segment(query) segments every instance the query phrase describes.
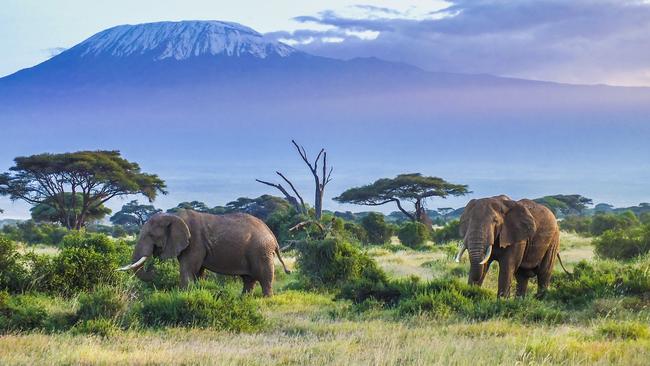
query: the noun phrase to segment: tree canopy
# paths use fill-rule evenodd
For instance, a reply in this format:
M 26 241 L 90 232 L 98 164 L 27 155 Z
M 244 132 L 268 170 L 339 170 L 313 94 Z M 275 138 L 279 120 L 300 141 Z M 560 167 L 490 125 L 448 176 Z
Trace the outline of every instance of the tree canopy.
M 109 220 L 115 225 L 118 225 L 133 229 L 138 229 L 152 216 L 157 213 L 162 212 L 162 210 L 156 208 L 152 205 L 141 204 L 136 200 L 132 200 L 122 206 L 121 210 L 115 213 Z
M 245 197 L 241 197 L 234 201 L 227 203 L 226 206 L 229 212 L 243 212 L 257 217 L 265 221 L 272 213 L 279 211 L 287 211 L 292 207 L 291 204 L 282 198 L 270 195 L 263 195 L 254 199 Z
M 565 216 L 570 215 L 581 215 L 587 206 L 593 203 L 591 199 L 577 194 L 571 195 L 558 195 L 546 196 L 533 200 L 536 202 L 546 206 L 557 216 L 561 214 Z
M 343 203 L 349 203 L 361 205 L 376 206 L 394 202 L 398 208 L 402 212 L 413 221 L 418 221 L 426 223 L 428 218 L 425 211 L 424 203 L 428 198 L 435 197 L 445 198 L 449 196 L 459 196 L 469 193 L 466 185 L 450 183 L 439 177 L 424 176 L 418 172 L 408 174 L 401 174 L 393 178 L 382 178 L 371 184 L 346 190 L 333 200 Z M 409 212 L 402 206 L 402 201 L 407 201 L 413 203 L 414 211 Z
M 45 201 L 46 202 L 35 205 L 30 210 L 32 219 L 36 222 L 46 222 L 59 223 L 65 227 L 67 222 L 73 222 L 77 216 L 81 214 L 83 198 L 81 193 L 76 193 L 77 196 L 75 200 L 72 199 L 72 194 L 68 192 L 64 193 L 66 211 L 69 217 L 65 218 L 61 217 L 56 207 L 56 203 L 53 197 Z M 97 221 L 102 219 L 112 211 L 101 203 L 90 206 L 86 214 L 86 221 Z M 76 206 L 72 207 L 73 201 Z
M 159 193 L 166 194 L 164 181 L 154 174 L 142 173 L 138 164 L 122 158 L 119 151 L 80 151 L 71 153 L 51 154 L 47 153 L 15 158 L 15 165 L 6 172 L 0 175 L 0 195 L 7 195 L 13 200 L 23 200 L 34 205 L 47 204 L 53 207 L 67 228 L 79 229 L 83 226 L 92 207 L 98 207 L 114 197 L 135 194 L 142 194 L 152 202 Z M 81 194 L 81 208 L 78 213 L 68 211 L 77 206 L 78 194 Z M 72 201 L 68 206 L 65 201 L 66 193 L 69 193 Z
M 199 212 L 215 214 L 222 214 L 227 213 L 228 209 L 222 206 L 216 206 L 211 208 L 203 202 L 199 201 L 192 201 L 190 202 L 181 202 L 175 207 L 167 210 L 168 213 L 175 213 L 181 209 L 186 209 L 193 210 Z

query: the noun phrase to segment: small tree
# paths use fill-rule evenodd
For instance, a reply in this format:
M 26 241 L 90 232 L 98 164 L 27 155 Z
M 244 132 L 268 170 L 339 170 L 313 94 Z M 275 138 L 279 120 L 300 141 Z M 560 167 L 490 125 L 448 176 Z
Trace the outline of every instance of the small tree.
M 386 223 L 384 219 L 384 215 L 375 212 L 371 212 L 361 220 L 361 225 L 367 233 L 367 239 L 369 243 L 374 244 L 385 244 L 389 242 L 393 233 L 393 229 L 390 225 Z
M 394 178 L 386 178 L 380 179 L 369 185 L 348 189 L 339 196 L 334 198 L 337 202 L 372 206 L 376 206 L 394 202 L 400 211 L 413 221 L 418 221 L 427 225 L 432 226 L 425 209 L 425 202 L 428 198 L 435 197 L 445 198 L 450 195 L 455 196 L 465 195 L 469 192 L 466 185 L 454 184 L 448 182 L 441 178 L 422 176 L 419 172 L 409 174 L 401 174 Z M 414 206 L 414 211 L 410 212 L 403 207 L 402 200 L 411 202 Z
M 227 212 L 227 208 L 220 206 L 216 206 L 212 208 L 209 208 L 208 205 L 203 202 L 199 201 L 192 201 L 190 202 L 181 202 L 175 207 L 167 210 L 167 213 L 175 213 L 182 209 L 186 209 L 193 210 L 199 212 L 215 214 L 222 214 Z
M 8 172 L 0 175 L 0 195 L 7 195 L 13 200 L 23 200 L 34 205 L 45 204 L 52 205 L 67 228 L 79 229 L 83 227 L 92 207 L 98 207 L 114 197 L 141 193 L 153 202 L 158 193 L 166 194 L 164 182 L 156 175 L 141 172 L 138 164 L 127 160 L 121 157 L 119 151 L 79 151 L 79 152 L 56 154 L 42 154 L 15 158 L 15 166 L 11 167 Z M 69 211 L 77 206 L 78 194 L 81 194 L 81 208 L 78 213 Z M 66 193 L 70 194 L 72 202 L 66 204 Z
M 66 211 L 70 217 L 62 219 L 52 199 L 32 207 L 30 210 L 32 219 L 36 222 L 46 222 L 59 223 L 63 226 L 67 226 L 67 222 L 72 222 L 80 215 L 82 208 L 82 203 L 83 199 L 81 193 L 77 193 L 77 199 L 73 200 L 71 193 L 65 192 L 65 199 Z M 100 203 L 98 206 L 94 205 L 89 208 L 86 214 L 86 221 L 97 221 L 102 219 L 107 215 L 111 213 L 110 209 Z M 73 201 L 74 201 L 77 207 L 71 207 Z
M 130 228 L 138 229 L 152 216 L 157 213 L 162 212 L 162 210 L 156 208 L 152 205 L 145 205 L 141 204 L 136 200 L 132 200 L 122 206 L 121 210 L 114 214 L 110 219 L 113 224 Z

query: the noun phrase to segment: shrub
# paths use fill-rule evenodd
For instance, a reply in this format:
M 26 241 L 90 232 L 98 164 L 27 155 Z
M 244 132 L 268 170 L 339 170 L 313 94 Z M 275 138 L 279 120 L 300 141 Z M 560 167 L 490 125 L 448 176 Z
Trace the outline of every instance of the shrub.
M 368 235 L 365 229 L 361 225 L 351 222 L 344 222 L 344 229 L 348 237 L 353 240 L 362 243 L 368 243 Z
M 606 231 L 599 237 L 593 241 L 595 251 L 600 257 L 614 259 L 630 259 L 649 252 L 650 250 L 650 225 L 646 226 L 625 229 L 611 230 Z
M 225 291 L 214 293 L 205 289 L 196 288 L 186 291 L 155 292 L 142 301 L 138 311 L 140 320 L 143 325 L 152 327 L 171 326 L 198 327 L 211 327 L 223 330 L 236 331 L 253 331 L 261 328 L 265 322 L 257 307 L 256 303 L 248 296 L 240 296 Z
M 563 218 L 559 223 L 560 229 L 567 232 L 571 232 L 583 235 L 587 235 L 591 234 L 592 218 L 585 216 L 571 215 Z
M 315 287 L 337 288 L 348 282 L 363 279 L 369 279 L 373 281 L 385 280 L 386 276 L 373 259 L 352 244 L 339 238 L 330 238 L 330 239 L 300 242 L 297 247 L 298 252 L 297 265 L 301 275 L 305 279 L 308 286 Z
M 432 240 L 437 244 L 442 244 L 447 243 L 451 241 L 458 240 L 462 239 L 460 235 L 460 220 L 454 220 L 447 223 L 444 227 L 434 230 L 432 233 Z
M 592 235 L 599 236 L 608 230 L 627 229 L 639 225 L 640 223 L 637 217 L 630 211 L 626 211 L 620 214 L 604 213 L 597 214 L 592 218 L 591 230 Z
M 15 330 L 29 330 L 41 328 L 45 326 L 47 318 L 47 311 L 41 302 L 35 296 L 25 295 L 12 296 L 5 292 L 0 292 L 0 331 L 5 332 Z
M 83 321 L 75 325 L 72 329 L 72 334 L 89 334 L 96 335 L 102 337 L 109 337 L 117 333 L 119 329 L 117 325 L 112 320 L 104 318 L 100 318 L 98 319 L 91 319 Z
M 648 268 L 640 268 L 613 263 L 603 262 L 593 265 L 581 260 L 574 268 L 572 274 L 558 274 L 552 282 L 552 287 L 549 293 L 549 298 L 573 305 L 582 305 L 596 298 L 633 295 L 638 296 L 650 292 L 650 278 L 647 274 Z
M 362 219 L 361 222 L 362 227 L 366 230 L 368 243 L 381 245 L 389 242 L 391 237 L 393 234 L 393 230 L 392 226 L 386 223 L 382 214 L 374 212 L 371 212 Z
M 0 236 L 0 290 L 7 290 L 11 292 L 20 292 L 25 288 L 27 279 L 27 271 L 23 266 L 21 262 L 21 256 L 17 251 L 16 244 L 4 236 Z
M 92 292 L 80 294 L 78 299 L 79 305 L 77 312 L 77 318 L 83 321 L 103 318 L 110 319 L 114 319 L 124 312 L 127 306 L 126 299 L 116 289 L 108 287 L 101 287 Z
M 429 230 L 426 225 L 418 222 L 407 222 L 401 226 L 398 232 L 398 237 L 402 244 L 414 249 L 424 244 L 429 238 Z

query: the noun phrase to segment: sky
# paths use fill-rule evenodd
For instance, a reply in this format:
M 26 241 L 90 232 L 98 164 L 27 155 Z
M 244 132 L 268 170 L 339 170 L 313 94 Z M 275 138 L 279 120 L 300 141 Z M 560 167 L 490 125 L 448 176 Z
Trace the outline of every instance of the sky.
M 531 0 L 509 1 L 480 0 L 428 1 L 415 0 L 383 1 L 358 0 L 294 1 L 285 0 L 265 1 L 242 0 L 238 1 L 190 0 L 185 1 L 143 0 L 138 1 L 120 0 L 105 2 L 78 0 L 43 1 L 35 0 L 3 0 L 0 15 L 0 48 L 4 54 L 0 61 L 0 76 L 34 65 L 110 26 L 165 20 L 212 19 L 238 22 L 314 54 L 343 58 L 370 56 L 413 64 L 427 70 L 467 73 L 480 73 L 573 83 L 650 86 L 650 3 L 638 0 Z
M 108 2 L 76 0 L 0 0 L 0 77 L 37 64 L 103 30 L 116 25 L 171 20 L 223 20 L 237 22 L 310 53 L 344 59 L 370 56 L 415 65 L 425 70 L 498 75 L 569 83 L 650 86 L 650 4 L 646 1 L 616 0 L 529 0 L 507 1 L 481 0 L 428 1 L 414 0 L 386 1 L 355 0 L 302 1 L 134 0 L 115 0 Z M 513 172 L 525 165 L 522 158 L 496 169 L 493 163 L 476 159 L 480 151 L 461 159 L 455 153 L 466 138 L 463 131 L 452 131 L 456 135 L 411 136 L 422 140 L 421 151 L 409 151 L 411 155 L 424 156 L 419 165 L 409 162 L 409 169 L 442 176 L 452 181 L 469 184 L 476 197 L 507 192 L 515 198 L 561 193 L 580 193 L 599 202 L 608 202 L 620 206 L 631 206 L 647 200 L 648 165 L 646 140 L 650 126 L 632 110 L 610 116 L 606 113 L 593 116 L 583 113 L 563 117 L 580 122 L 598 118 L 598 123 L 583 131 L 548 129 L 546 123 L 554 118 L 548 115 L 537 125 L 541 155 L 549 155 L 549 164 L 533 167 L 517 178 Z M 174 188 L 174 194 L 156 201 L 157 207 L 168 208 L 183 200 L 201 199 L 210 205 L 221 205 L 242 195 L 254 196 L 271 192 L 251 179 L 249 162 L 238 161 L 228 165 L 218 159 L 195 166 L 176 161 L 174 165 L 148 154 L 147 146 L 126 145 L 122 136 L 102 136 L 73 147 L 64 139 L 53 141 L 45 134 L 40 141 L 8 151 L 7 145 L 0 146 L 0 172 L 10 166 L 12 157 L 46 151 L 66 151 L 72 149 L 120 149 L 128 158 L 141 162 L 146 171 L 160 173 Z M 299 137 L 312 149 L 327 145 L 333 158 L 365 153 L 367 160 L 361 168 L 357 162 L 338 160 L 335 180 L 327 193 L 326 208 L 362 211 L 367 207 L 335 205 L 330 198 L 348 186 L 365 184 L 375 179 L 403 172 L 405 155 L 388 152 L 384 161 L 373 161 L 373 149 L 354 151 L 355 146 L 343 146 L 334 141 L 309 141 L 309 131 Z M 288 171 L 305 191 L 310 188 L 310 177 L 289 146 L 283 159 Z M 1 217 L 27 218 L 27 205 L 0 197 L 0 206 L 6 211 Z M 468 197 L 431 202 L 431 208 L 446 206 L 461 207 Z M 545 146 L 542 138 L 578 142 L 551 149 Z M 256 171 L 253 178 L 271 179 L 273 169 Z M 376 113 L 387 125 L 404 116 L 394 116 L 392 120 Z M 515 135 L 520 127 L 494 132 Z M 485 116 L 474 113 L 475 123 L 482 123 Z M 110 205 L 114 211 L 125 202 L 117 200 Z M 26 137 L 18 130 L 16 146 Z M 589 156 L 595 150 L 604 161 Z M 385 206 L 382 211 L 393 211 L 395 207 Z M 451 156 L 441 160 L 440 151 Z M 519 149 L 532 149 L 523 142 Z M 211 195 L 216 186 L 220 196 Z M 513 126 L 520 116 L 513 116 Z

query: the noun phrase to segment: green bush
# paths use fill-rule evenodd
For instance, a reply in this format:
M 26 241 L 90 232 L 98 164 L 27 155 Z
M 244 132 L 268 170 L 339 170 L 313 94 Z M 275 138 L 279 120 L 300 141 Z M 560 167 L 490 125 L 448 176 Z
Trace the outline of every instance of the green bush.
M 419 247 L 424 244 L 428 240 L 430 236 L 430 232 L 426 225 L 418 222 L 405 222 L 401 227 L 398 232 L 398 237 L 402 244 L 409 247 L 414 249 Z
M 646 226 L 636 227 L 626 229 L 610 230 L 604 232 L 600 237 L 596 238 L 593 242 L 596 254 L 603 258 L 624 260 L 633 258 L 646 253 L 650 252 L 650 225 Z
M 444 227 L 434 230 L 431 235 L 433 241 L 437 244 L 444 244 L 453 241 L 462 239 L 460 235 L 460 220 L 454 220 L 447 223 Z
M 255 302 L 248 296 L 241 296 L 225 291 L 215 293 L 206 289 L 197 288 L 186 291 L 155 292 L 143 300 L 138 310 L 138 315 L 142 325 L 152 327 L 173 326 L 196 327 L 207 327 L 232 331 L 254 331 L 260 329 L 264 324 L 264 319 L 259 311 Z
M 0 331 L 4 332 L 9 331 L 39 329 L 45 327 L 48 314 L 41 301 L 35 297 L 28 295 L 11 296 L 6 292 L 0 292 Z
M 338 288 L 348 282 L 358 280 L 363 278 L 375 281 L 385 280 L 386 276 L 373 259 L 352 244 L 339 238 L 332 238 L 324 240 L 304 241 L 298 244 L 297 268 L 308 287 Z
M 112 320 L 104 318 L 97 319 L 91 319 L 83 321 L 75 325 L 72 329 L 72 334 L 90 334 L 102 337 L 109 337 L 115 334 L 119 331 L 119 327 Z
M 551 289 L 548 295 L 550 299 L 573 305 L 583 305 L 597 298 L 623 296 L 639 296 L 650 292 L 650 278 L 647 274 L 650 269 L 647 265 L 639 267 L 608 262 L 603 262 L 592 264 L 582 260 L 574 268 L 572 274 L 556 274 L 551 284 Z
M 68 233 L 67 229 L 56 224 L 46 223 L 37 223 L 32 220 L 26 220 L 13 225 L 7 225 L 2 228 L 3 233 L 8 236 L 12 240 L 29 244 L 39 244 L 58 245 L 64 236 Z
M 22 264 L 22 257 L 18 252 L 15 243 L 3 236 L 0 236 L 0 290 L 7 290 L 13 293 L 22 291 L 26 286 L 28 275 L 26 268 Z
M 78 299 L 79 305 L 77 312 L 78 319 L 85 321 L 103 318 L 110 319 L 115 319 L 126 310 L 127 304 L 126 300 L 120 292 L 114 288 L 106 287 L 101 287 L 92 292 L 80 294 Z
M 570 215 L 565 217 L 559 222 L 560 228 L 563 231 L 576 233 L 582 235 L 591 235 L 592 218 L 587 216 Z
M 368 243 L 368 235 L 365 229 L 360 225 L 356 223 L 350 222 L 344 222 L 344 230 L 349 238 L 355 241 L 362 243 Z
M 367 234 L 367 240 L 369 244 L 374 244 L 381 245 L 389 242 L 393 233 L 393 227 L 385 222 L 384 215 L 375 212 L 371 212 L 362 219 L 361 222 L 362 227 L 364 228 Z
M 634 213 L 630 211 L 626 211 L 620 214 L 604 213 L 597 213 L 592 219 L 590 231 L 591 230 L 591 235 L 598 236 L 609 230 L 618 230 L 630 228 L 639 225 L 640 223 L 638 219 Z

